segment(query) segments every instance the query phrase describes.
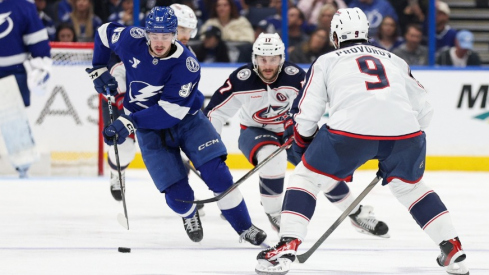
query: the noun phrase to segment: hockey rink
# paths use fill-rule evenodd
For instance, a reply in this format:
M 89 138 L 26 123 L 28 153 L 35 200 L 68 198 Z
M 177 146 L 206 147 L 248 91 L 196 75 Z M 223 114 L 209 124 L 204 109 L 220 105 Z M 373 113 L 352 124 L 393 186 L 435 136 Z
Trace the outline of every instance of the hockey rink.
M 205 216 L 201 217 L 204 230 L 204 240 L 200 243 L 194 243 L 189 240 L 184 230 L 182 221 L 165 205 L 164 195 L 159 194 L 145 170 L 127 170 L 126 191 L 130 230 L 126 230 L 116 222 L 116 215 L 123 212 L 122 203 L 116 202 L 110 194 L 108 177 L 32 177 L 23 181 L 12 175 L 0 177 L 0 274 L 85 274 L 149 274 L 153 275 L 182 274 L 255 274 L 256 255 L 262 250 L 247 243 L 239 243 L 238 236 L 225 221 L 221 220 L 216 203 L 205 205 Z M 357 233 L 347 219 L 304 264 L 293 264 L 289 274 L 407 274 L 426 275 L 447 274 L 434 261 L 440 250 L 420 229 L 403 206 L 391 195 L 388 187 L 382 187 L 379 183 L 361 204 L 373 205 L 376 216 L 389 225 L 391 238 L 385 239 Z M 449 172 L 426 172 L 425 180 L 441 197 L 450 211 L 468 258 L 467 262 L 471 274 L 489 275 L 489 173 Z M 310 224 L 306 240 L 299 248 L 299 253 L 304 253 L 331 225 L 342 214 L 320 194 L 315 214 Z M 256 173 L 240 188 L 246 200 L 254 224 L 268 232 L 268 244 L 275 245 L 279 237 L 271 228 L 259 202 L 258 177 Z M 349 185 L 354 194 L 359 194 L 374 177 L 374 171 L 359 171 Z M 191 174 L 191 183 L 200 199 L 211 197 L 211 193 L 195 175 Z M 235 181 L 248 171 L 232 170 Z M 131 247 L 131 253 L 118 253 L 117 247 Z

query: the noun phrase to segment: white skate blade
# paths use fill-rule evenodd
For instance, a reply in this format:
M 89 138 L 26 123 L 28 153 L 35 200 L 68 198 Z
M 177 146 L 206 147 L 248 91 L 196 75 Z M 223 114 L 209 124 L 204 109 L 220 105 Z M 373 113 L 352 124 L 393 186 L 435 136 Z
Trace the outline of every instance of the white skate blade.
M 128 221 L 125 216 L 121 213 L 118 213 L 117 218 L 118 223 L 123 227 L 128 230 L 129 230 L 129 226 Z
M 292 262 L 288 259 L 279 259 L 277 265 L 273 265 L 267 261 L 265 260 L 259 260 L 255 268 L 255 272 L 258 274 L 263 275 L 283 275 L 289 272 L 291 263 Z
M 363 234 L 372 236 L 376 237 L 385 238 L 390 238 L 390 237 L 389 233 L 387 233 L 383 235 L 375 235 L 369 232 L 359 228 L 355 226 L 354 227 L 357 232 L 358 232 Z

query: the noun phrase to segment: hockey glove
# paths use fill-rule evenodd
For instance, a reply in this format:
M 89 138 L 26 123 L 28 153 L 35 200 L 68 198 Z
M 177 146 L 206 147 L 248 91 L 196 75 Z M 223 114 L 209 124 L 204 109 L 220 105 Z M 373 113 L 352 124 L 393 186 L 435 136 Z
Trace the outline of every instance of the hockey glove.
M 111 124 L 104 129 L 103 132 L 104 140 L 107 145 L 114 145 L 114 137 L 117 137 L 116 144 L 122 144 L 130 134 L 134 133 L 135 131 L 134 123 L 131 117 L 124 114 L 122 114 Z
M 52 59 L 48 57 L 36 57 L 23 62 L 27 75 L 27 82 L 29 90 L 37 94 L 42 95 L 46 92 L 47 80 L 49 79 L 52 68 Z
M 109 88 L 110 90 L 110 94 L 113 96 L 117 94 L 118 94 L 117 88 L 118 86 L 116 79 L 109 73 L 106 66 L 97 66 L 93 68 L 87 68 L 86 71 L 88 73 L 94 84 L 94 86 L 97 92 L 101 94 L 106 94 L 106 92 L 104 88 L 105 86 Z
M 292 118 L 288 119 L 284 122 L 283 144 L 284 143 L 286 143 L 294 134 L 294 122 Z M 290 147 L 290 146 L 286 148 L 287 149 L 291 148 Z
M 292 144 L 292 150 L 294 153 L 298 164 L 298 162 L 300 162 L 304 153 L 307 149 L 311 143 L 314 138 L 315 134 L 313 136 L 309 137 L 304 137 L 302 136 L 298 133 L 296 128 L 294 126 L 294 141 Z

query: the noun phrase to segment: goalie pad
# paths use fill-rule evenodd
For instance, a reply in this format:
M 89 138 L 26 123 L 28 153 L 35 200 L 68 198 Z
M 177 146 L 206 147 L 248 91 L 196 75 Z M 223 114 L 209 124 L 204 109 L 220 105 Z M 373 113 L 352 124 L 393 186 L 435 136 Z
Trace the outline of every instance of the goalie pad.
M 32 135 L 24 104 L 15 78 L 13 75 L 0 79 L 0 87 L 2 87 L 2 94 L 3 98 L 0 102 L 0 132 L 10 161 L 14 167 L 27 167 L 40 158 Z
M 47 80 L 49 79 L 52 68 L 52 59 L 48 57 L 35 57 L 37 58 L 32 58 L 28 60 L 24 61 L 23 66 L 24 65 L 27 75 L 27 81 L 28 87 L 30 91 L 37 94 L 42 95 L 46 92 L 47 86 Z

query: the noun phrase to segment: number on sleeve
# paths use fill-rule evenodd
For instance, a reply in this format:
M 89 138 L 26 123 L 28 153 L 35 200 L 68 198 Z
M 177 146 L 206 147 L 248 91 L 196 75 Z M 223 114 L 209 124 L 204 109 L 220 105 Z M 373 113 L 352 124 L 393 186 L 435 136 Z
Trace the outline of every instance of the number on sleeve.
M 363 56 L 356 59 L 359 68 L 362 73 L 378 77 L 378 82 L 371 82 L 365 81 L 367 90 L 373 90 L 382 89 L 390 86 L 384 67 L 380 59 L 376 58 L 372 56 Z

